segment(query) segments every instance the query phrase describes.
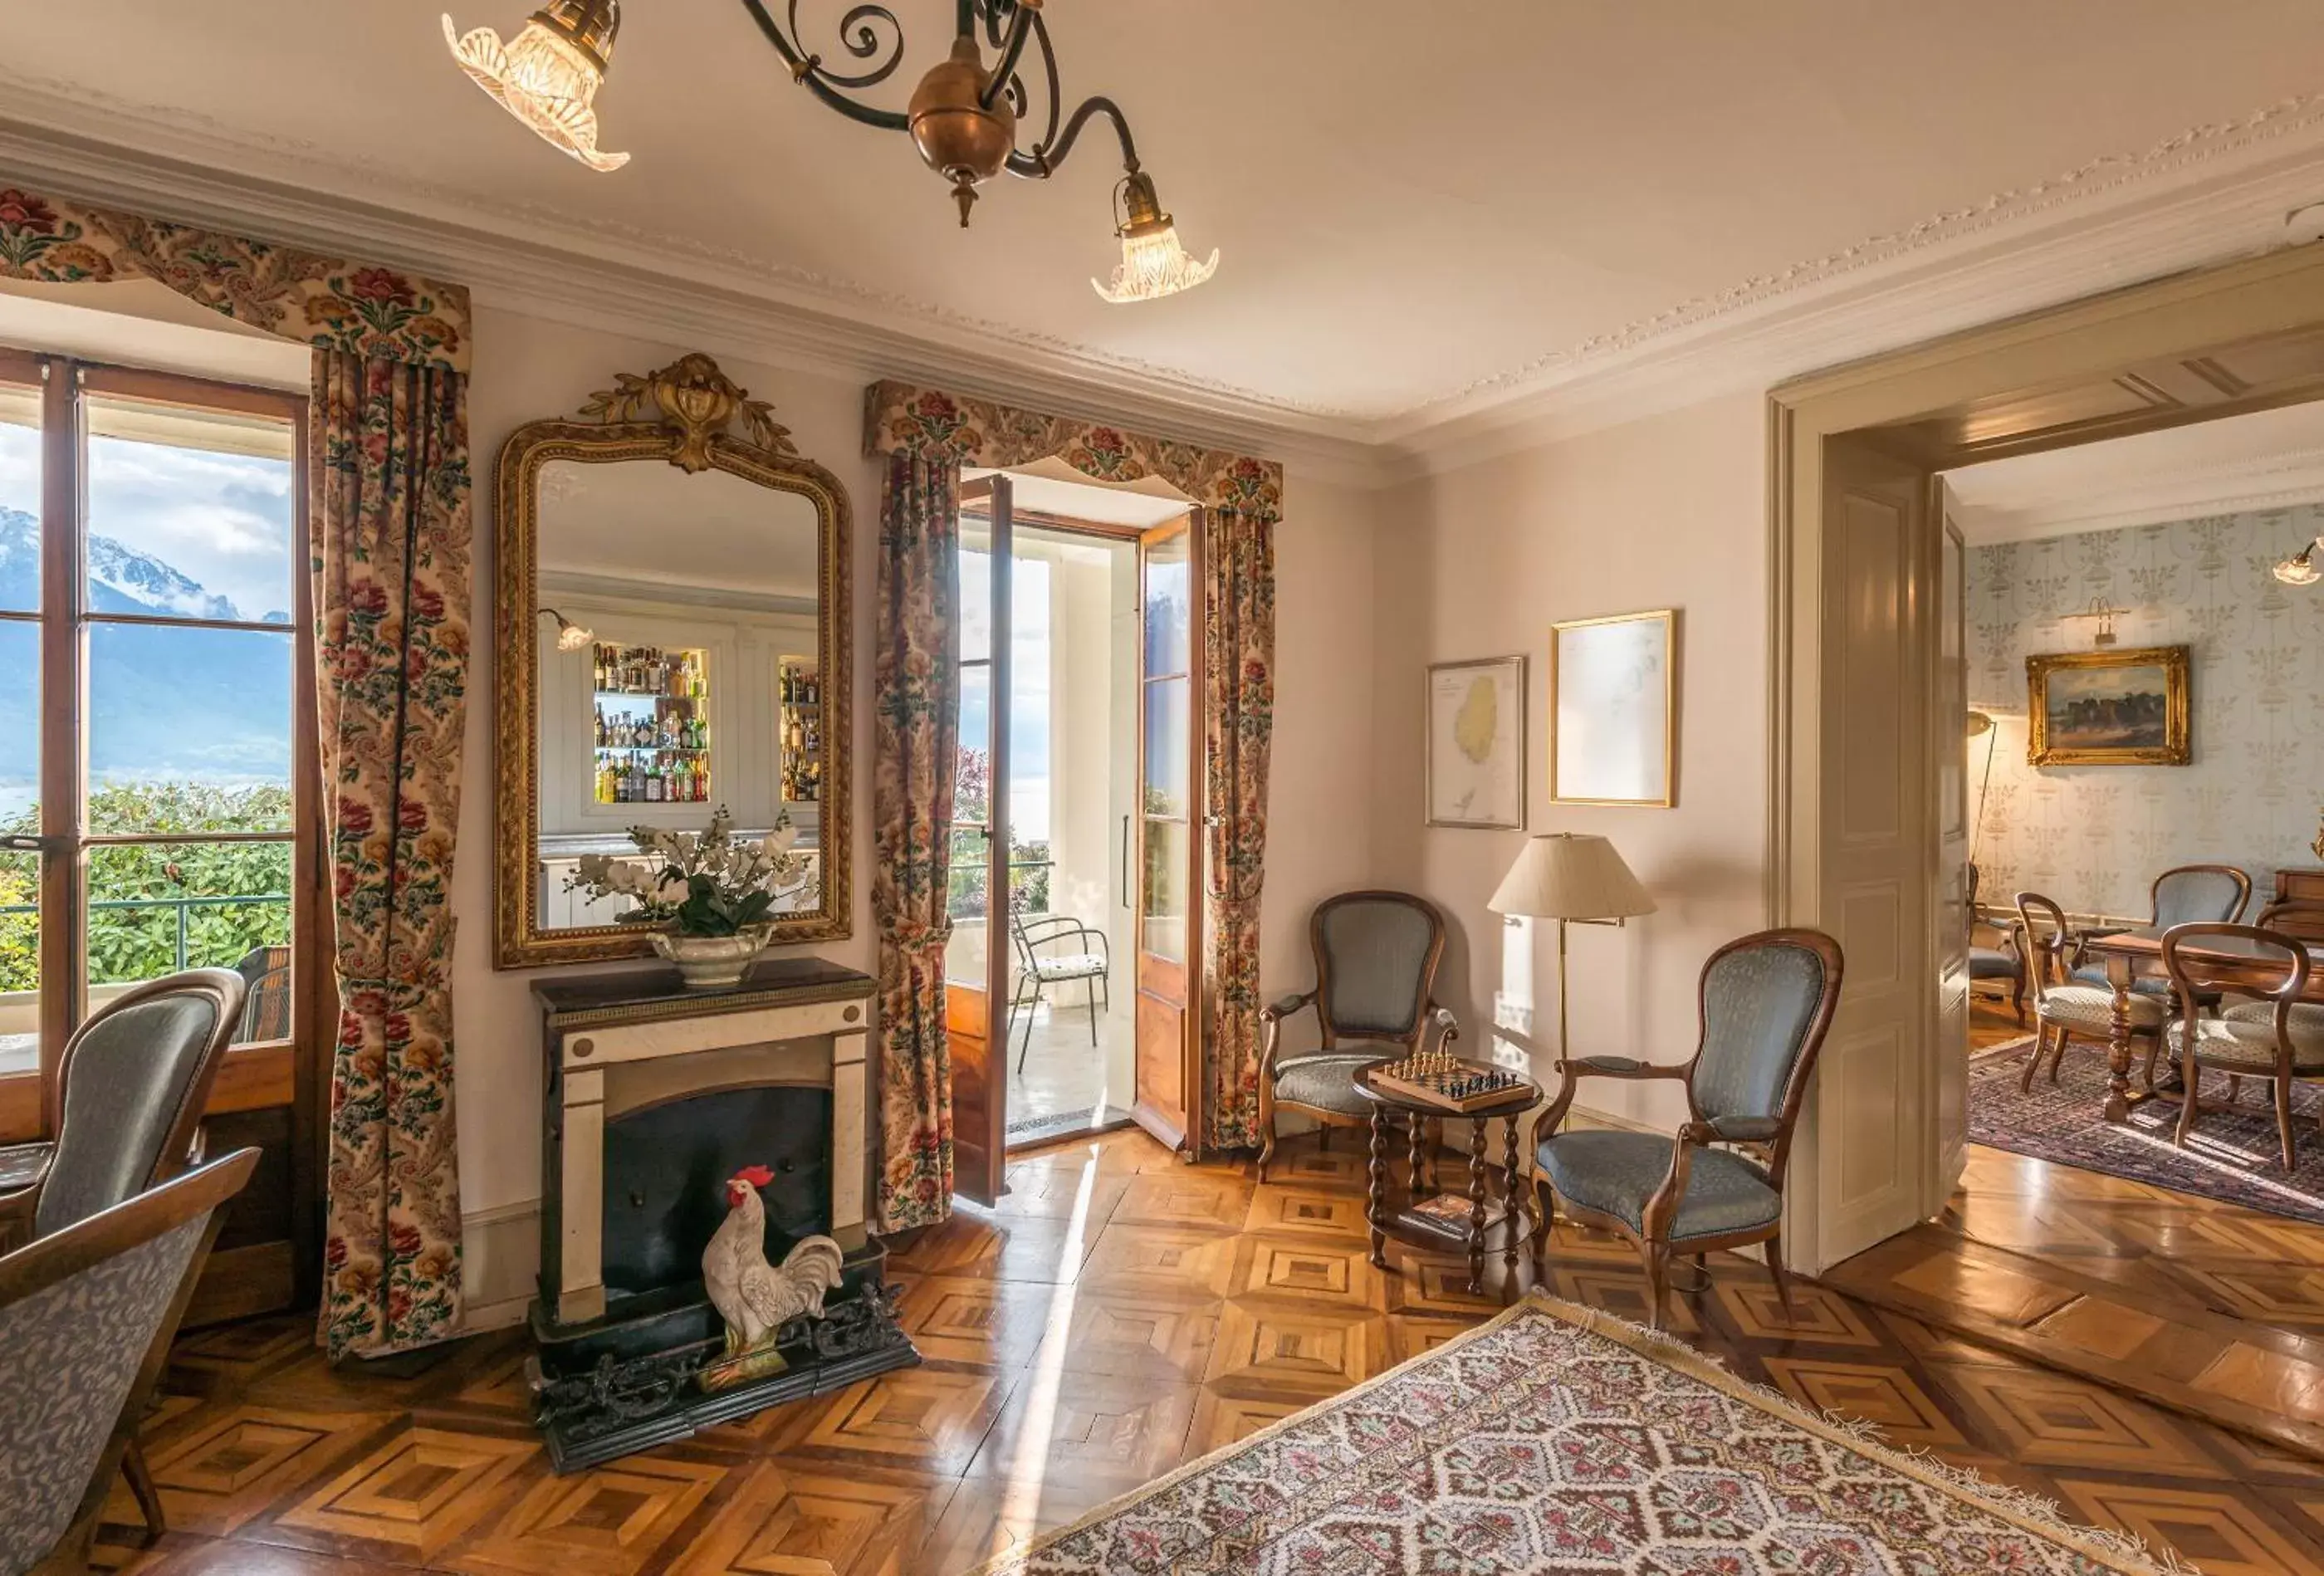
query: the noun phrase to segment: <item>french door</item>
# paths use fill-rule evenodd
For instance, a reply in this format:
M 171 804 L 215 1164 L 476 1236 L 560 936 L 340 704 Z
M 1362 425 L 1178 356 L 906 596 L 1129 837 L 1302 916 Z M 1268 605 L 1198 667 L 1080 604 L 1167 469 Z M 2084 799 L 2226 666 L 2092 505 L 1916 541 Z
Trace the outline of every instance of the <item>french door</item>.
M 1144 531 L 1139 539 L 1139 829 L 1133 1118 L 1153 1136 L 1174 1147 L 1194 1147 L 1201 1130 L 1202 918 L 1205 816 L 1203 733 L 1200 726 L 1205 610 L 1201 513 L 1196 512 Z
M 193 966 L 237 969 L 250 984 L 249 1000 L 204 1121 L 210 1153 L 254 1144 L 264 1157 L 252 1184 L 232 1205 L 189 1317 L 197 1322 L 290 1306 L 317 1282 L 314 1221 L 318 967 L 318 783 L 306 521 L 306 401 L 299 395 L 0 349 L 0 1144 L 52 1135 L 60 1118 L 60 1058 L 69 1036 L 92 1010 L 133 984 Z
M 959 719 L 948 907 L 954 928 L 946 956 L 946 1013 L 953 1084 L 954 1191 L 987 1203 L 1001 1193 L 1006 1161 L 1010 1045 L 1009 1006 L 1019 992 L 1010 922 L 1020 899 L 1040 900 L 1024 887 L 1046 859 L 1019 865 L 1011 857 L 1028 834 L 1012 819 L 1012 782 L 1019 764 L 1038 776 L 1044 763 L 1012 761 L 1010 742 L 1019 614 L 1046 626 L 1045 610 L 1017 607 L 1019 514 L 1009 477 L 996 475 L 964 484 L 959 591 Z M 1120 700 L 1135 705 L 1135 808 L 1125 834 L 1126 894 L 1135 917 L 1130 1117 L 1165 1144 L 1180 1148 L 1200 1129 L 1199 1024 L 1203 760 L 1199 717 L 1202 611 L 1199 521 L 1185 515 L 1138 536 L 1137 658 Z M 1062 523 L 1042 515 L 1035 522 L 1053 535 Z
M 948 903 L 955 936 L 946 954 L 946 1013 L 953 1087 L 954 1192 L 986 1205 L 1001 1196 L 1005 1171 L 1009 1038 L 1006 1016 L 995 1010 L 1010 997 L 1009 782 L 1013 515 L 1010 480 L 999 475 L 964 484 L 958 627 L 960 703 Z

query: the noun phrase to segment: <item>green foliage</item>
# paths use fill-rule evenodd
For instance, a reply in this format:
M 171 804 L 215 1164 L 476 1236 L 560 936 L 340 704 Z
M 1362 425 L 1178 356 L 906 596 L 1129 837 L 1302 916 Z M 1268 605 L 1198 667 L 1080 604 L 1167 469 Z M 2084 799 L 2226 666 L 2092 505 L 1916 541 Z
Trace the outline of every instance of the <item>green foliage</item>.
M 185 966 L 232 966 L 254 948 L 290 942 L 292 845 L 284 842 L 99 846 L 88 856 L 88 978 L 92 983 L 134 982 L 179 969 L 181 917 Z M 90 794 L 87 825 L 97 834 L 169 834 L 286 830 L 292 824 L 289 789 L 274 786 L 233 788 L 193 782 L 106 784 Z M 37 860 L 29 853 L 0 854 L 0 991 L 30 991 L 38 985 Z M 40 829 L 37 806 L 0 821 L 0 834 L 32 835 Z

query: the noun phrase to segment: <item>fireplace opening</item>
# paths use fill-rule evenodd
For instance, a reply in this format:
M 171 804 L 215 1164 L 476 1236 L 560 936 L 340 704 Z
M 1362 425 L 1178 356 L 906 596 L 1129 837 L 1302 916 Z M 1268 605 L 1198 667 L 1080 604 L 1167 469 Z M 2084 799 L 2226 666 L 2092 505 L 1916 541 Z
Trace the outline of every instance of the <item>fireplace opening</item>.
M 699 1281 L 703 1252 L 727 1215 L 724 1184 L 749 1166 L 763 1166 L 775 1175 L 760 1192 L 766 1211 L 768 1259 L 777 1264 L 799 1239 L 830 1232 L 832 1096 L 827 1087 L 763 1085 L 706 1092 L 629 1111 L 605 1125 L 603 1230 L 604 1279 L 609 1301 Z

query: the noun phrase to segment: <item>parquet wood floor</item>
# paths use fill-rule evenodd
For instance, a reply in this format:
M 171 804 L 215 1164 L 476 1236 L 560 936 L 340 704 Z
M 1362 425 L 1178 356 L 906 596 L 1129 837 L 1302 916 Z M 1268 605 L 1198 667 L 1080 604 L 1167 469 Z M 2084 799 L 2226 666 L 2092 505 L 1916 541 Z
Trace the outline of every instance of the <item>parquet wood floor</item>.
M 1358 1157 L 1290 1145 L 1265 1188 L 1235 1169 L 1185 1167 L 1134 1130 L 1022 1158 L 1000 1209 L 962 1215 L 896 1257 L 906 1316 L 927 1363 L 569 1479 L 552 1478 L 525 1417 L 521 1332 L 476 1338 L 392 1371 L 325 1365 L 295 1320 L 198 1332 L 180 1345 L 148 1445 L 176 1529 L 161 1550 L 107 1557 L 146 1576 L 374 1576 L 417 1570 L 503 1576 L 945 1576 L 1445 1340 L 1502 1305 L 1504 1286 L 1470 1297 L 1460 1262 L 1400 1249 L 1388 1274 L 1365 1264 Z M 1810 1286 L 1787 1321 L 1758 1266 L 1721 1258 L 1708 1290 L 1676 1299 L 1676 1331 L 1743 1372 L 1812 1405 L 1876 1420 L 1895 1439 L 2055 1498 L 2080 1519 L 2135 1528 L 2221 1576 L 2324 1576 L 2324 1466 Z M 1618 1242 L 1560 1228 L 1549 1276 L 1557 1294 L 1635 1318 L 1644 1310 L 1635 1261 Z
M 2116 1177 L 1972 1146 L 1962 1184 L 1941 1218 L 1833 1268 L 1826 1281 L 1835 1288 L 2034 1359 L 2123 1388 L 2171 1407 L 2324 1456 L 2324 1228 Z M 1972 1042 L 1979 1050 L 2018 1036 L 2007 1013 L 1979 1004 L 1972 1018 Z

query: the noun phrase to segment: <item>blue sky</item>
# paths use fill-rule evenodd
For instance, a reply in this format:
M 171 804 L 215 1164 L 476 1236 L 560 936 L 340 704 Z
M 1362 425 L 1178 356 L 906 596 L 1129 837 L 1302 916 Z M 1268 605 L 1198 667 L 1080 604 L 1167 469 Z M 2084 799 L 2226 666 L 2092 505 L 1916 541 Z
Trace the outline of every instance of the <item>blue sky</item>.
M 1050 565 L 1038 560 L 1019 559 L 1012 576 L 1011 702 L 1010 711 L 1011 829 L 1019 842 L 1043 842 L 1050 835 L 1049 733 L 1051 652 Z M 991 640 L 989 554 L 966 548 L 962 552 L 961 649 L 964 659 L 985 655 Z M 985 691 L 973 682 L 964 685 L 959 727 L 964 746 L 981 747 L 990 727 Z

